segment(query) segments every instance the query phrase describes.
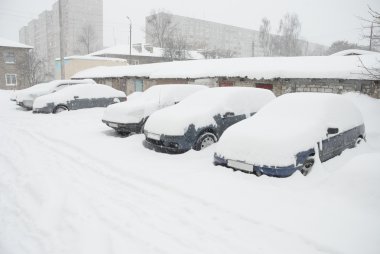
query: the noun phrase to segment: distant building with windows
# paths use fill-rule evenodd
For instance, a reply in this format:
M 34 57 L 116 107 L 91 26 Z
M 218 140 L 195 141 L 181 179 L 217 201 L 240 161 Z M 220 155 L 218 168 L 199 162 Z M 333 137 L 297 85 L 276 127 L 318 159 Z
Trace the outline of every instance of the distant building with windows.
M 154 15 L 159 15 L 158 19 L 165 19 L 165 15 L 170 17 L 171 21 L 178 33 L 186 39 L 187 44 L 191 46 L 191 49 L 199 50 L 200 49 L 205 49 L 205 51 L 220 50 L 233 55 L 233 57 L 246 57 L 263 56 L 264 54 L 263 50 L 259 42 L 259 32 L 255 30 L 228 25 L 204 20 L 198 19 L 160 12 L 160 13 L 147 16 L 145 21 L 146 35 L 146 42 L 155 46 L 159 46 L 158 42 L 152 36 L 153 32 L 155 28 L 152 24 L 154 19 Z M 302 55 L 320 55 L 326 47 L 322 45 L 301 40 L 300 41 L 302 51 Z
M 64 56 L 80 55 L 84 55 L 103 48 L 103 0 L 62 0 L 62 10 L 64 41 Z M 53 79 L 55 72 L 55 59 L 60 56 L 59 6 L 58 1 L 53 4 L 52 9 L 40 13 L 37 19 L 33 19 L 25 26 L 19 30 L 19 42 L 34 46 L 34 50 L 39 58 L 43 59 L 46 63 L 46 79 Z M 80 42 L 80 38 L 84 33 L 85 30 L 89 31 L 90 36 L 88 36 L 90 41 L 89 48 Z
M 17 42 L 1 38 L 0 39 L 0 89 L 17 89 L 24 88 L 28 85 L 24 77 L 23 67 L 28 56 L 29 51 L 34 47 Z

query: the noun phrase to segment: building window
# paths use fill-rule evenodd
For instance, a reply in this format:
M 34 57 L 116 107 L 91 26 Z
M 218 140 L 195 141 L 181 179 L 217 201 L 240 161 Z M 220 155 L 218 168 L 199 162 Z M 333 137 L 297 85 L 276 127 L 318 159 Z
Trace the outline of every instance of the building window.
M 15 74 L 5 74 L 6 84 L 8 86 L 16 86 L 17 84 L 17 75 Z
M 5 63 L 9 63 L 10 65 L 10 63 L 14 64 L 16 61 L 14 52 L 4 52 L 4 57 Z

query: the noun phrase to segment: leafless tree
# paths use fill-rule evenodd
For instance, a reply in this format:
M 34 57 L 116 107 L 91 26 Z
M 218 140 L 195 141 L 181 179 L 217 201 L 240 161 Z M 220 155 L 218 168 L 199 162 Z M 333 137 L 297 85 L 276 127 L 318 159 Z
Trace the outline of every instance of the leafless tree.
M 173 38 L 176 31 L 176 24 L 173 22 L 172 15 L 169 13 L 161 11 L 152 10 L 151 15 L 146 18 L 147 25 L 146 26 L 146 36 L 150 38 L 146 40 L 151 42 L 154 46 L 157 46 L 162 48 L 166 48 L 169 44 L 173 42 Z
M 264 56 L 271 56 L 272 54 L 272 36 L 270 32 L 271 30 L 270 20 L 266 18 L 263 18 L 262 20 L 262 24 L 260 25 L 259 34 L 259 43 L 263 50 Z
M 301 24 L 298 18 L 298 14 L 292 14 L 286 13 L 280 21 L 279 25 L 278 34 L 277 46 L 278 54 L 282 56 L 293 56 L 300 55 L 302 52 L 299 43 L 299 39 L 301 28 Z
M 92 50 L 94 46 L 93 44 L 95 40 L 95 32 L 93 26 L 89 24 L 87 24 L 82 27 L 81 33 L 78 38 L 78 42 L 83 46 L 87 54 L 91 53 L 91 49 Z
M 370 17 L 368 18 L 358 18 L 364 23 L 362 26 L 363 35 L 363 39 L 368 39 L 369 43 L 368 49 L 371 50 L 379 50 L 380 44 L 380 14 L 379 12 L 374 10 L 369 6 L 368 7 L 368 12 Z
M 184 60 L 189 58 L 190 57 L 189 50 L 188 51 L 189 47 L 186 37 L 183 36 L 177 33 L 170 36 L 166 41 L 166 43 L 163 54 L 164 57 L 169 59 L 173 61 L 174 60 Z
M 24 77 L 27 82 L 29 86 L 39 83 L 45 79 L 45 61 L 39 57 L 37 55 L 32 49 L 30 52 L 28 52 L 25 58 L 21 64 L 20 63 L 22 76 Z

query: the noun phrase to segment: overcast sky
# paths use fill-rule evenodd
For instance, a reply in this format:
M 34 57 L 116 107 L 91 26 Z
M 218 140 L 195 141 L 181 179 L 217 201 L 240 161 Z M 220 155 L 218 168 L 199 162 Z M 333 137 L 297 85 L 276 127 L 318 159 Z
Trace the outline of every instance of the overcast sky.
M 115 44 L 128 42 L 128 22 L 125 16 L 130 16 L 133 23 L 133 43 L 144 42 L 143 30 L 145 18 L 153 9 L 163 9 L 175 14 L 208 20 L 258 30 L 263 17 L 269 18 L 272 23 L 272 32 L 277 29 L 280 18 L 287 12 L 297 13 L 302 24 L 301 37 L 310 41 L 328 45 L 337 40 L 347 40 L 351 42 L 367 45 L 367 41 L 361 39 L 362 32 L 361 23 L 357 17 L 368 17 L 367 4 L 376 10 L 380 11 L 380 0 L 289 0 L 285 1 L 277 0 L 193 0 L 189 1 L 171 0 L 141 0 L 137 1 L 117 0 L 104 0 L 104 45 L 109 46 Z M 55 0 L 0 0 L 0 37 L 18 40 L 18 32 L 20 28 L 38 15 L 43 10 L 50 9 Z

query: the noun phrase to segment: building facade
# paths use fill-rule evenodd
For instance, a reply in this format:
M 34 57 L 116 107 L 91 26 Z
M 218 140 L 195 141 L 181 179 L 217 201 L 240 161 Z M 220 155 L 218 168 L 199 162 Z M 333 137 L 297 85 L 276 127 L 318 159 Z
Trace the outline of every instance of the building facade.
M 24 88 L 28 86 L 27 82 L 25 78 L 25 72 L 24 70 L 25 66 L 25 62 L 28 57 L 29 51 L 33 48 L 27 45 L 0 38 L 0 89 L 8 89 L 6 90 L 15 89 L 20 89 Z
M 103 0 L 62 0 L 62 17 L 63 23 L 62 27 L 64 35 L 63 41 L 64 43 L 64 56 L 79 55 L 83 55 L 103 48 Z M 51 10 L 45 11 L 39 14 L 38 18 L 31 21 L 25 26 L 20 29 L 19 34 L 19 40 L 23 43 L 34 46 L 37 56 L 45 61 L 46 80 L 53 79 L 55 72 L 55 59 L 60 56 L 59 4 L 57 0 L 53 5 Z M 81 41 L 86 40 L 90 42 L 87 44 Z M 83 34 L 89 34 L 84 39 Z
M 146 38 L 146 42 L 155 46 L 160 46 L 153 36 L 155 28 L 153 24 L 156 15 L 160 16 L 156 19 L 162 20 L 169 19 L 177 32 L 186 39 L 187 44 L 191 46 L 191 49 L 204 49 L 207 51 L 219 50 L 234 57 L 245 57 L 264 56 L 263 48 L 260 46 L 259 37 L 259 32 L 255 30 L 228 25 L 204 20 L 187 17 L 160 12 L 146 17 L 145 24 Z M 299 41 L 302 52 L 302 55 L 320 55 L 325 47 L 322 45 L 301 40 Z

